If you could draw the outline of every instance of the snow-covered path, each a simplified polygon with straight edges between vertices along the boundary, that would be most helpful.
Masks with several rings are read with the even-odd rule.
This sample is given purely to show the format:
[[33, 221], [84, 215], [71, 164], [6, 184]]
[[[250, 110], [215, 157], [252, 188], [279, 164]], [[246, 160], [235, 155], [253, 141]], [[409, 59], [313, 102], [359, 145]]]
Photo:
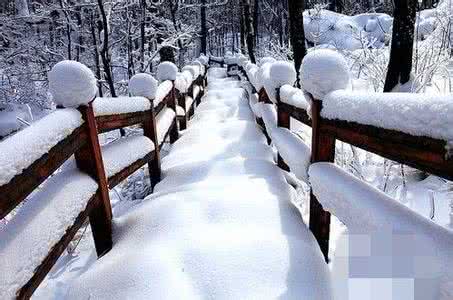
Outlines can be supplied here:
[[291, 202], [296, 192], [287, 184], [283, 173], [275, 164], [273, 150], [267, 144], [264, 136], [254, 121], [254, 117], [248, 105], [245, 92], [238, 81], [226, 78], [225, 70], [212, 68], [209, 73], [208, 91], [189, 126], [162, 162], [163, 180], [157, 185], [155, 193], [139, 203], [126, 214], [114, 220], [114, 248], [73, 282], [68, 294], [67, 299], [299, 299], [331, 299], [329, 272], [314, 238]]

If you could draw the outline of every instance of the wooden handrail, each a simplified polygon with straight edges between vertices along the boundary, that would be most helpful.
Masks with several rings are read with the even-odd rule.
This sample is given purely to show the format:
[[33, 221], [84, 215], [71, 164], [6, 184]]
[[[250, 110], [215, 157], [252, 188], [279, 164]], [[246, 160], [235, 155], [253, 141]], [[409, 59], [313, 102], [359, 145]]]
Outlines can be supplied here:
[[[277, 99], [276, 103], [278, 119], [278, 126], [289, 129], [289, 118], [291, 117], [312, 128], [312, 163], [324, 161], [329, 162], [334, 162], [335, 154], [335, 141], [339, 140], [389, 159], [438, 176], [453, 181], [453, 159], [449, 159], [446, 147], [447, 141], [421, 136], [416, 136], [403, 132], [349, 121], [328, 119], [321, 116], [322, 108], [322, 101], [315, 99], [309, 95], [311, 104], [311, 110], [310, 114], [304, 109], [290, 105], [281, 101], [279, 90], [276, 91]], [[310, 198], [310, 228], [316, 238], [327, 262], [329, 244], [330, 214], [324, 210], [312, 192]], [[258, 93], [260, 102], [271, 103], [264, 87]], [[278, 165], [286, 170], [286, 165], [279, 155]], [[256, 121], [265, 129], [264, 121], [258, 120]], [[246, 75], [244, 69], [240, 66], [239, 71]]]

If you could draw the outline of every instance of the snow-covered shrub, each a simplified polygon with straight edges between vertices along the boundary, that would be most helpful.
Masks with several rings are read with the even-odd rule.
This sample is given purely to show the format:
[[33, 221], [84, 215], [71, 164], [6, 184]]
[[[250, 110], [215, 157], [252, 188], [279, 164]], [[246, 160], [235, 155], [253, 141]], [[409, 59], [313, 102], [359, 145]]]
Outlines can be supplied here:
[[77, 107], [88, 103], [93, 100], [97, 92], [97, 81], [92, 71], [87, 67], [79, 62], [66, 60], [58, 63], [52, 68], [48, 75], [49, 81], [49, 89], [54, 101], [58, 106], [65, 107]]
[[277, 62], [275, 61], [277, 60], [272, 57], [266, 57], [262, 58], [259, 62], [258, 66], [261, 67], [265, 64], [268, 63], [272, 63]]
[[160, 63], [157, 70], [157, 78], [159, 81], [172, 80], [176, 80], [176, 76], [178, 72], [178, 68], [177, 67], [174, 63], [168, 61]]
[[333, 50], [325, 49], [320, 49], [308, 53], [303, 59], [300, 71], [301, 75], [301, 82], [303, 89], [310, 93], [317, 99], [321, 99], [329, 92], [340, 89], [345, 89], [349, 86], [350, 80], [350, 72], [345, 58], [339, 53]]
[[129, 91], [131, 95], [145, 97], [149, 99], [154, 99], [158, 85], [157, 81], [154, 77], [149, 74], [144, 73], [140, 73], [135, 75], [130, 79], [129, 84]]

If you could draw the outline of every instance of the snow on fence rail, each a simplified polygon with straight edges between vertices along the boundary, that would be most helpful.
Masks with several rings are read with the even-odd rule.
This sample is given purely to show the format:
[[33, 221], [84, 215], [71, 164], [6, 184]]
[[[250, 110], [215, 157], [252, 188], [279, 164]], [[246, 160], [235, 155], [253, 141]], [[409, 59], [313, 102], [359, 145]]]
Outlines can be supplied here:
[[[294, 69], [282, 70], [282, 63], [275, 64], [273, 60], [262, 59], [263, 63], [259, 68], [251, 63], [242, 63], [239, 67], [241, 76], [252, 84], [248, 87], [252, 109], [257, 113], [257, 123], [261, 125], [268, 137], [269, 142], [273, 140], [279, 152], [278, 166], [288, 170], [287, 163], [300, 179], [306, 180], [309, 163], [324, 162], [334, 162], [336, 139], [381, 156], [449, 180], [453, 180], [453, 164], [451, 146], [453, 139], [453, 100], [451, 96], [438, 97], [407, 94], [362, 94], [346, 91], [349, 75], [348, 69], [343, 58], [331, 50], [317, 50], [307, 55], [301, 67], [301, 83], [306, 91], [294, 88]], [[326, 259], [328, 255], [330, 230], [330, 213], [325, 211], [315, 195], [311, 192], [310, 203], [310, 228], [315, 236]], [[293, 118], [312, 128], [311, 150], [303, 141], [290, 132], [272, 129], [275, 125], [265, 119], [262, 113], [263, 102], [276, 109], [278, 127], [290, 129], [290, 118]], [[272, 78], [272, 68], [276, 64], [277, 68]], [[253, 95], [258, 92], [258, 99]]]
[[[87, 67], [75, 62], [65, 61], [56, 65], [49, 75], [51, 89], [56, 103], [61, 108], [0, 143], [0, 218], [8, 220], [2, 228], [0, 243], [0, 267], [0, 299], [16, 298], [23, 299], [30, 298], [87, 218], [89, 219], [98, 256], [102, 256], [112, 248], [111, 208], [108, 191], [145, 164], [149, 165], [151, 185], [155, 185], [160, 179], [160, 149], [167, 136], [173, 144], [178, 138], [177, 97], [192, 97], [198, 101], [202, 96], [206, 70], [199, 63], [192, 66], [199, 69], [197, 77], [191, 77], [185, 82], [187, 91], [176, 91], [174, 80], [165, 80], [159, 85], [150, 75], [140, 74], [130, 80], [130, 90], [134, 97], [96, 98], [96, 81], [92, 72]], [[98, 134], [134, 125], [142, 125], [143, 136], [123, 137], [102, 147], [99, 143]], [[74, 155], [76, 168], [55, 172]], [[184, 118], [194, 109], [195, 102], [189, 107], [184, 107]], [[198, 90], [197, 95], [193, 95], [194, 85]]]

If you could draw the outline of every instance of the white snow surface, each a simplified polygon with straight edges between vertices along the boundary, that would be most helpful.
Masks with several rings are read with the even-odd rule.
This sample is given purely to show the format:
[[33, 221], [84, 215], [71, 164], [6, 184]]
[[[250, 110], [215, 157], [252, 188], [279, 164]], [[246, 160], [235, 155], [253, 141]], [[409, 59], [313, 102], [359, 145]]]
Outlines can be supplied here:
[[72, 169], [56, 174], [46, 181], [43, 188], [27, 200], [17, 213], [2, 229], [0, 243], [0, 265], [3, 269], [0, 273], [0, 299], [15, 299], [15, 293], [33, 276], [35, 268], [39, 266], [50, 250], [66, 232], [67, 228], [71, 226], [80, 212], [84, 210], [90, 198], [96, 193], [98, 185], [91, 177], [76, 170]]
[[158, 84], [156, 79], [152, 75], [144, 73], [140, 73], [133, 76], [129, 81], [129, 91], [131, 95], [141, 97], [145, 97], [149, 99], [154, 99], [156, 95], [156, 92]]
[[150, 110], [151, 106], [151, 101], [144, 97], [119, 97], [113, 98], [109, 97], [95, 98], [95, 100], [93, 103], [93, 108], [95, 116], [101, 116], [123, 114], [127, 113], [140, 112]]
[[286, 128], [278, 127], [271, 130], [271, 136], [272, 142], [277, 149], [280, 155], [286, 163], [290, 168], [291, 172], [295, 174], [298, 179], [302, 180], [308, 184], [308, 169], [310, 164], [311, 156], [311, 150], [309, 146], [298, 136]]
[[[245, 92], [237, 93], [235, 83], [221, 80], [221, 87], [215, 88], [209, 87], [200, 107], [185, 133], [172, 147], [169, 155], [162, 160], [163, 179], [156, 187], [155, 193], [136, 206], [132, 211], [115, 220], [114, 248], [72, 283], [67, 299], [208, 299], [331, 299], [329, 271], [314, 239], [291, 201], [296, 192], [286, 183], [284, 173], [279, 170], [272, 158], [273, 154], [258, 126], [253, 122], [237, 118], [239, 109], [248, 108]], [[211, 81], [215, 81], [214, 75], [221, 74], [210, 70]]]
[[146, 155], [154, 150], [154, 144], [148, 137], [142, 136], [132, 136], [128, 137], [122, 137], [102, 147], [102, 156], [106, 175], [108, 178], [115, 175], [138, 160], [146, 156]]
[[300, 108], [307, 110], [309, 110], [310, 104], [310, 99], [308, 99], [305, 95], [303, 91], [290, 85], [283, 85], [280, 89], [280, 101], [287, 104]]
[[163, 62], [158, 65], [157, 74], [157, 79], [160, 81], [172, 80], [170, 81], [176, 80], [178, 69], [176, 65], [174, 63], [166, 61], [167, 62]]
[[172, 81], [168, 80], [163, 82], [157, 87], [157, 88], [155, 96], [154, 105], [154, 107], [156, 107], [163, 101], [165, 97], [169, 94], [173, 87], [173, 85]]
[[[349, 299], [364, 299], [359, 297], [367, 294], [392, 295], [400, 299], [452, 299], [453, 295], [452, 283], [453, 277], [453, 255], [451, 251], [453, 244], [453, 231], [447, 229], [418, 214], [407, 207], [331, 163], [317, 163], [310, 166], [309, 176], [313, 192], [324, 208], [335, 216], [348, 227], [348, 231], [340, 237], [333, 260], [333, 279], [337, 298], [342, 299], [349, 294]], [[392, 284], [399, 281], [398, 288], [392, 290]]]
[[293, 63], [285, 61], [274, 62], [271, 66], [270, 71], [270, 84], [274, 89], [279, 88], [284, 85], [293, 85], [296, 81], [297, 76], [295, 68]]
[[301, 82], [303, 89], [313, 95], [317, 99], [321, 99], [328, 93], [335, 90], [348, 88], [350, 84], [350, 74], [348, 65], [343, 55], [336, 51], [328, 49], [319, 49], [309, 52], [304, 58], [300, 70], [301, 78]]
[[176, 115], [175, 111], [170, 108], [166, 107], [156, 116], [156, 123], [158, 140], [159, 144], [162, 144], [166, 135], [174, 120], [176, 116]]
[[192, 73], [191, 72], [186, 70], [177, 74], [175, 82], [175, 88], [182, 93], [186, 93], [188, 90], [193, 81]]
[[403, 132], [417, 136], [425, 136], [448, 141], [453, 140], [453, 99], [453, 95], [437, 95], [405, 93], [382, 93], [354, 92], [338, 90], [326, 95], [323, 101], [323, 108], [321, 112], [321, 116], [329, 119], [337, 119], [356, 122], [388, 129], [398, 130]]
[[15, 176], [22, 173], [22, 171], [31, 165], [35, 161], [47, 153], [53, 147], [72, 133], [77, 128], [83, 124], [83, 120], [79, 111], [72, 108], [66, 109], [59, 109], [32, 124], [32, 125], [22, 130], [16, 134], [8, 138], [0, 143], [0, 186], [6, 184]]
[[53, 102], [58, 106], [65, 107], [77, 107], [81, 105], [85, 105], [93, 100], [97, 92], [97, 81], [92, 71], [87, 66], [75, 61], [66, 60], [58, 63], [54, 66], [48, 74], [49, 84], [49, 90], [52, 95]]

